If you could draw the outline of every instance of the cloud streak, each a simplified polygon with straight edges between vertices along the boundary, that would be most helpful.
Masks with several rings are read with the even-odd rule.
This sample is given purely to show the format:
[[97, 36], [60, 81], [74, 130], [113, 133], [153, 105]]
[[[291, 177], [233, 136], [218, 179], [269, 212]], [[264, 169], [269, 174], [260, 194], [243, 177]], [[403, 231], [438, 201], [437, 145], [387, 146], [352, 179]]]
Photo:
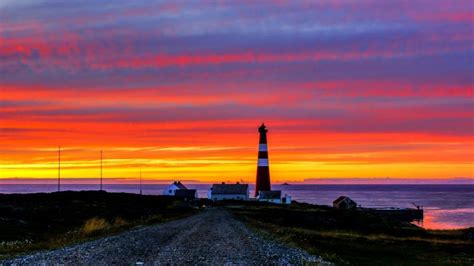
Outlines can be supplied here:
[[82, 1], [24, 2], [5, 1], [0, 4], [0, 106], [0, 178], [23, 177], [47, 178], [54, 176], [55, 146], [65, 146], [65, 155], [71, 162], [65, 169], [67, 177], [93, 177], [96, 160], [91, 154], [98, 149], [106, 149], [111, 164], [108, 170], [114, 178], [134, 176], [136, 168], [144, 168], [157, 180], [179, 175], [192, 180], [213, 181], [223, 177], [238, 180], [244, 176], [254, 177], [256, 126], [264, 120], [270, 128], [272, 175], [276, 180], [300, 180], [317, 176], [327, 177], [356, 176], [433, 177], [474, 176], [470, 162], [474, 161], [473, 76], [474, 64], [472, 6], [470, 1], [449, 2], [436, 0], [379, 2], [375, 1], [306, 1], [193, 3], [189, 2], [110, 1], [98, 4], [93, 0]]

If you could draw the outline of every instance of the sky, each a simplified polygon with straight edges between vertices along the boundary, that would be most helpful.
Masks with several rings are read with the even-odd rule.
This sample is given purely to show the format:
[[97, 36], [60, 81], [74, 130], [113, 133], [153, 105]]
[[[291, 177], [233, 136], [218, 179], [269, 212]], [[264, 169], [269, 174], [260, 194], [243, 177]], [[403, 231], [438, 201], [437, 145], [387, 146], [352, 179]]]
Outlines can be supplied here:
[[394, 1], [237, 1], [52, 1], [4, 0], [0, 3], [0, 179], [23, 178], [47, 179], [57, 177], [57, 149], [61, 145], [62, 179], [97, 178], [100, 174], [100, 150], [103, 150], [104, 178], [135, 181], [141, 171], [145, 180], [191, 180], [203, 182], [232, 181], [254, 182], [257, 167], [258, 127], [263, 121], [267, 125], [271, 179], [276, 182], [342, 178], [396, 178], [402, 180], [474, 177], [474, 105], [473, 96], [474, 66], [473, 1], [418, 0]]

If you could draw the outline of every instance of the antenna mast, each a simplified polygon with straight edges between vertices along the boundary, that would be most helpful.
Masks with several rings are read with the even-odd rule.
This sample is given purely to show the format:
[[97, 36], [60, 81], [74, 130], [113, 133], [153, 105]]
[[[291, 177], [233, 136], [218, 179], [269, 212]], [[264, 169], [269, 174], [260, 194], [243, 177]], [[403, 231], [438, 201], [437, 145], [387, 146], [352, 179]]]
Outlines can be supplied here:
[[59, 146], [58, 149], [58, 176], [57, 189], [59, 193], [60, 190], [60, 173], [61, 167], [60, 169], [61, 161], [61, 146]]
[[140, 169], [140, 184], [139, 182], [140, 186], [140, 195], [142, 195], [142, 172]]
[[103, 158], [102, 150], [100, 150], [100, 191], [104, 190], [102, 189], [103, 185]]

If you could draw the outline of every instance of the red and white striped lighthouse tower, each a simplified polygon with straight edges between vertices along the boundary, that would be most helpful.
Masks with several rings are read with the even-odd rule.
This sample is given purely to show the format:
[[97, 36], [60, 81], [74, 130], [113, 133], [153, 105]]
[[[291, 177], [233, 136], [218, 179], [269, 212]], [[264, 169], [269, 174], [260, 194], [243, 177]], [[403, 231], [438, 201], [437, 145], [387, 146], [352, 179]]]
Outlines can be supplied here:
[[270, 179], [269, 166], [268, 156], [267, 141], [267, 134], [266, 136], [267, 131], [266, 127], [263, 122], [258, 130], [260, 135], [259, 142], [258, 162], [256, 182], [255, 196], [258, 196], [259, 191], [270, 191], [271, 189]]

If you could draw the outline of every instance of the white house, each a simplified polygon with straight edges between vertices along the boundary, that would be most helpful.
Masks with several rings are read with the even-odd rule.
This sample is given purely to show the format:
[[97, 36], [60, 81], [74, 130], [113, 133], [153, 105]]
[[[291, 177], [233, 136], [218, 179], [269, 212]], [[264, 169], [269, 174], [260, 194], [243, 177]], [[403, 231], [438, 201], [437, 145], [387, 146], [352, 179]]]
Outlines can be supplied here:
[[188, 188], [183, 185], [180, 181], [176, 181], [174, 182], [163, 190], [163, 195], [173, 196], [175, 195], [177, 190], [187, 190]]
[[215, 201], [224, 200], [249, 200], [249, 188], [248, 184], [238, 184], [240, 183], [232, 184], [227, 184], [223, 183], [221, 184], [213, 184], [211, 188], [209, 189], [208, 194], [208, 198]]
[[280, 204], [282, 203], [281, 198], [281, 191], [277, 190], [279, 191], [273, 190], [275, 191], [259, 191], [259, 193], [257, 196], [257, 200], [259, 201], [275, 203]]

